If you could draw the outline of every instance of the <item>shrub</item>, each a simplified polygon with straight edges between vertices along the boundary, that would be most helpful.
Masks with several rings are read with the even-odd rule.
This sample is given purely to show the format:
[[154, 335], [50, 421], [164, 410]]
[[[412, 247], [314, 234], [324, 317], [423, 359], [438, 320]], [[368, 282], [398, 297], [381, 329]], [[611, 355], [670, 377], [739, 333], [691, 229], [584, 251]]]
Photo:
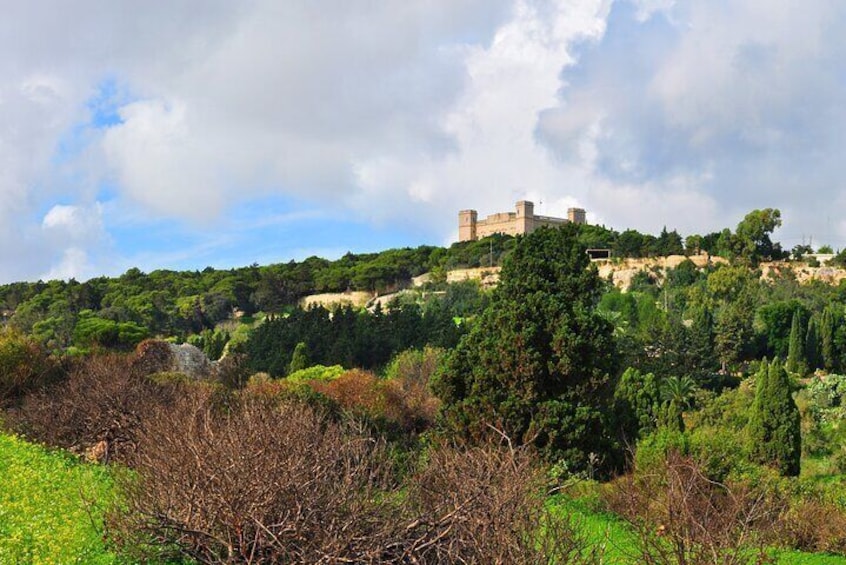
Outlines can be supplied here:
[[332, 400], [343, 410], [349, 411], [354, 414], [372, 417], [383, 417], [385, 413], [385, 394], [383, 384], [373, 373], [361, 370], [350, 370], [330, 380], [315, 380], [310, 382], [309, 386], [318, 393], [323, 394]]
[[846, 513], [832, 503], [808, 498], [794, 502], [791, 506], [783, 515], [779, 523], [779, 539], [794, 548], [812, 552], [819, 552], [846, 553]]
[[57, 364], [40, 345], [23, 335], [13, 330], [0, 330], [0, 407], [4, 404], [18, 400], [25, 393], [36, 389], [57, 379], [61, 372]]
[[80, 453], [88, 451], [97, 459], [107, 462], [116, 456], [123, 459], [136, 447], [138, 430], [143, 419], [149, 415], [153, 406], [170, 401], [178, 389], [175, 385], [166, 386], [158, 384], [140, 374], [127, 357], [113, 354], [90, 356], [73, 369], [67, 380], [54, 387], [28, 395], [19, 409], [9, 414], [9, 423], [22, 433], [38, 441]]
[[508, 445], [487, 444], [480, 446], [463, 448], [441, 445], [431, 451], [426, 465], [413, 479], [408, 489], [408, 499], [418, 520], [426, 525], [427, 539], [436, 542], [419, 551], [420, 563], [514, 563], [537, 564], [590, 562], [593, 556], [586, 551], [586, 541], [577, 535], [566, 515], [551, 513], [545, 505], [546, 475], [526, 448], [515, 450]]
[[312, 410], [301, 405], [283, 404], [274, 410], [255, 398], [243, 397], [232, 402], [224, 412], [207, 394], [185, 394], [173, 409], [161, 411], [143, 425], [139, 450], [130, 461], [142, 482], [127, 481], [129, 513], [112, 517], [118, 543], [126, 550], [147, 555], [166, 552], [169, 546], [176, 553], [203, 563], [308, 563], [332, 561], [331, 555], [365, 555], [380, 545], [381, 506], [377, 492], [390, 486], [383, 445], [330, 422]]
[[709, 478], [692, 458], [670, 450], [661, 466], [648, 471], [636, 472], [618, 480], [605, 491], [605, 499], [610, 509], [624, 518], [635, 531], [639, 561], [648, 564], [747, 564], [757, 558], [761, 563], [766, 558], [765, 549], [771, 540], [783, 508], [783, 502], [764, 484], [753, 487], [746, 483], [720, 483]]
[[170, 344], [162, 340], [150, 339], [146, 339], [136, 346], [132, 362], [133, 368], [139, 371], [143, 374], [149, 374], [170, 371], [174, 363], [172, 350]]
[[162, 407], [142, 425], [138, 450], [129, 460], [138, 478], [123, 478], [127, 504], [109, 518], [113, 541], [124, 553], [139, 560], [187, 557], [199, 563], [432, 563], [541, 563], [578, 561], [587, 552], [566, 518], [552, 516], [545, 508], [544, 476], [528, 452], [497, 444], [465, 449], [443, 444], [435, 445], [404, 484], [394, 478], [386, 443], [365, 433], [351, 421], [338, 422], [307, 406], [287, 401], [272, 404], [242, 391], [221, 404], [201, 389], [190, 389], [171, 407]]
[[345, 372], [345, 369], [339, 365], [327, 366], [319, 365], [315, 365], [306, 369], [300, 370], [288, 375], [285, 379], [286, 382], [293, 386], [301, 385], [313, 381], [330, 381], [336, 378]]

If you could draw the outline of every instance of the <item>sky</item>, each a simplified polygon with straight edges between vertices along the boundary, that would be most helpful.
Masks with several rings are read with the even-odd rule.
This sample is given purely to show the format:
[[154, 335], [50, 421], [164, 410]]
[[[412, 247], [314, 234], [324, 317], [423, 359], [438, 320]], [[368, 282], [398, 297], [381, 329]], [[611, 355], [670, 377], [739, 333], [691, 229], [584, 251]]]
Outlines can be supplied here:
[[839, 0], [568, 0], [149, 0], [5, 1], [0, 28], [0, 282], [57, 278], [81, 280], [128, 270], [227, 268], [424, 244], [447, 245], [457, 237], [457, 210], [475, 208], [480, 215], [513, 210], [515, 200], [533, 199], [538, 213], [562, 217], [572, 205], [587, 209], [589, 222], [656, 233], [665, 226], [687, 235], [733, 227], [751, 209], [780, 208], [785, 225], [774, 235], [787, 249], [802, 242], [846, 247], [846, 158], [846, 4]]

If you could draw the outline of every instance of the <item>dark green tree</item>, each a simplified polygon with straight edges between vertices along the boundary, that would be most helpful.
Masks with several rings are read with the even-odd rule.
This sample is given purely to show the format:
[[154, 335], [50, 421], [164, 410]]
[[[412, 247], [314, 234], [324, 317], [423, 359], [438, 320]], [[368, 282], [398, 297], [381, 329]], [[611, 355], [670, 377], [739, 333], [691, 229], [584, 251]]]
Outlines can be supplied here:
[[691, 366], [695, 367], [691, 374], [700, 381], [709, 376], [719, 368], [718, 359], [714, 352], [714, 320], [710, 309], [705, 306], [697, 306], [694, 310], [690, 327], [688, 343], [688, 354]]
[[490, 433], [490, 426], [496, 427], [518, 443], [532, 441], [549, 460], [565, 460], [572, 470], [586, 469], [590, 452], [608, 457], [612, 444], [608, 414], [613, 394], [611, 375], [615, 374], [616, 358], [611, 324], [596, 311], [602, 284], [578, 240], [578, 228], [571, 224], [558, 229], [542, 228], [520, 239], [503, 267], [500, 284], [494, 292], [490, 306], [450, 355], [434, 385], [435, 393], [444, 401], [443, 422], [452, 432], [472, 437]]
[[752, 413], [748, 427], [748, 434], [753, 458], [760, 463], [773, 466], [784, 476], [797, 476], [800, 472], [801, 438], [799, 410], [793, 399], [788, 374], [777, 358], [768, 366], [764, 361], [756, 378], [756, 394]]
[[721, 364], [721, 368], [724, 373], [740, 360], [752, 336], [752, 330], [749, 312], [741, 302], [727, 304], [719, 313], [715, 324], [714, 337], [715, 353]]
[[637, 439], [653, 431], [656, 427], [661, 406], [661, 396], [658, 381], [653, 373], [643, 373], [635, 368], [629, 367], [624, 371], [617, 384], [614, 393], [614, 415], [618, 431], [626, 442], [634, 444]]
[[789, 340], [788, 359], [785, 367], [787, 371], [793, 374], [804, 374], [806, 367], [804, 335], [800, 312], [798, 310], [794, 313]]
[[751, 451], [756, 452], [761, 444], [767, 439], [767, 433], [764, 420], [766, 401], [767, 403], [766, 394], [768, 389], [769, 363], [765, 357], [761, 362], [759, 369], [755, 376], [755, 396], [750, 417], [747, 426], [747, 434]]
[[834, 336], [835, 336], [834, 318], [830, 307], [826, 307], [823, 311], [820, 320], [820, 326], [819, 330], [820, 340], [820, 352], [824, 369], [830, 372], [835, 370], [837, 366], [837, 359]]
[[809, 319], [808, 326], [805, 338], [805, 357], [808, 371], [811, 373], [822, 366], [820, 348], [821, 350], [819, 336], [817, 325], [817, 316], [816, 314]]

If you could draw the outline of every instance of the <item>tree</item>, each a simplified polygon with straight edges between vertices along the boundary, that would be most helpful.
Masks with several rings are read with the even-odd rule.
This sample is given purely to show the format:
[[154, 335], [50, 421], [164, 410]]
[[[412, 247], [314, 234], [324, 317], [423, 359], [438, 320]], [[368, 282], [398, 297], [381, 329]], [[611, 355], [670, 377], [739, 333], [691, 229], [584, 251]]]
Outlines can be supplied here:
[[633, 444], [639, 438], [654, 430], [656, 426], [661, 403], [661, 396], [658, 381], [652, 373], [642, 373], [638, 369], [630, 367], [624, 371], [617, 384], [614, 393], [614, 413], [618, 430], [625, 440]]
[[720, 312], [716, 321], [714, 334], [715, 352], [721, 364], [721, 369], [724, 373], [733, 365], [739, 361], [752, 336], [751, 318], [741, 302], [727, 304]]
[[824, 369], [830, 372], [836, 369], [837, 365], [837, 360], [834, 337], [835, 337], [835, 330], [834, 317], [830, 307], [826, 306], [823, 310], [820, 321], [819, 336], [820, 334], [820, 352]]
[[309, 359], [307, 343], [302, 342], [298, 342], [293, 352], [289, 367], [288, 374], [291, 374], [297, 371], [308, 368], [311, 364]]
[[695, 376], [701, 378], [709, 375], [718, 369], [717, 359], [714, 353], [714, 320], [710, 309], [703, 305], [695, 307], [690, 328], [688, 343], [688, 353], [691, 365], [695, 367]]
[[771, 302], [760, 307], [757, 313], [758, 320], [763, 323], [763, 329], [766, 337], [767, 353], [772, 356], [787, 357], [789, 352], [789, 345], [793, 319], [798, 312], [802, 321], [807, 319], [810, 313], [804, 305], [796, 299], [780, 300]]
[[792, 322], [789, 343], [788, 359], [785, 367], [787, 371], [793, 374], [804, 374], [806, 367], [804, 335], [800, 313], [798, 309], [794, 314]]
[[703, 236], [696, 234], [686, 236], [684, 244], [685, 250], [687, 255], [698, 255], [703, 248]]
[[664, 402], [669, 403], [674, 403], [682, 409], [688, 408], [692, 397], [697, 387], [693, 379], [688, 376], [678, 377], [673, 376], [666, 379], [661, 383], [660, 390]]
[[435, 392], [444, 402], [443, 416], [446, 427], [454, 433], [472, 437], [487, 434], [493, 425], [518, 443], [532, 441], [549, 460], [564, 460], [573, 471], [587, 468], [590, 453], [607, 455], [612, 444], [608, 421], [608, 410], [613, 392], [610, 375], [615, 373], [616, 360], [612, 326], [595, 310], [603, 286], [578, 239], [577, 226], [566, 225], [558, 229], [543, 228], [518, 239], [518, 245], [506, 261], [490, 305], [448, 358], [434, 385]]
[[782, 256], [780, 244], [775, 244], [771, 241], [770, 236], [774, 230], [782, 225], [780, 210], [768, 208], [763, 210], [754, 210], [746, 215], [738, 225], [731, 242], [733, 251], [736, 257], [745, 260], [754, 265], [764, 259], [776, 259]]
[[791, 251], [791, 254], [794, 260], [799, 261], [806, 255], [812, 254], [813, 250], [810, 245], [802, 244], [796, 244]]
[[810, 373], [821, 367], [820, 341], [817, 326], [817, 314], [810, 318], [805, 339], [805, 357], [807, 364], [807, 368]]
[[800, 471], [801, 444], [800, 415], [791, 393], [789, 377], [777, 358], [768, 366], [764, 360], [756, 377], [756, 394], [748, 427], [748, 434], [754, 459], [763, 464], [774, 466], [783, 476], [797, 476]]

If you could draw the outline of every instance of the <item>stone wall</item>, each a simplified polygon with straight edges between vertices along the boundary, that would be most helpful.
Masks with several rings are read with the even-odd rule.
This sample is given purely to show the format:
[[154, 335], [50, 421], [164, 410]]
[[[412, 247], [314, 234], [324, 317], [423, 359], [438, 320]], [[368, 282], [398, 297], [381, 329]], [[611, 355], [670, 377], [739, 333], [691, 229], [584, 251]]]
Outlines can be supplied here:
[[514, 236], [531, 233], [542, 226], [553, 227], [559, 226], [574, 220], [578, 223], [584, 223], [585, 213], [583, 209], [572, 208], [568, 210], [568, 216], [573, 219], [534, 215], [534, 204], [528, 201], [519, 201], [516, 205], [517, 213], [504, 212], [492, 214], [479, 221], [475, 210], [464, 210], [459, 213], [459, 241], [472, 241], [498, 233]]

